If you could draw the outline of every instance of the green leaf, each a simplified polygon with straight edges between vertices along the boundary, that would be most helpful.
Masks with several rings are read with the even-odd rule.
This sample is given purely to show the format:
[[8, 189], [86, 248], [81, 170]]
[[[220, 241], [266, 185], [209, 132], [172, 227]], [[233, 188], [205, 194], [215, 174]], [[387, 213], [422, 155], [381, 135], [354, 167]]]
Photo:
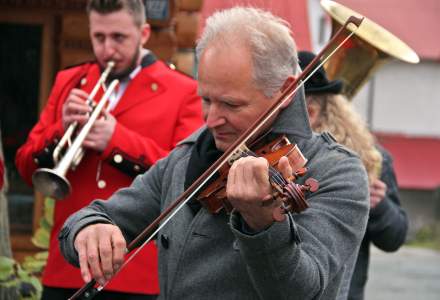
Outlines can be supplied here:
[[[42, 291], [42, 286], [38, 278], [32, 275], [28, 272], [12, 259], [4, 256], [0, 256], [0, 276], [5, 278], [3, 281], [0, 281], [0, 288], [17, 288], [17, 292], [24, 293], [27, 295], [20, 294], [18, 299], [23, 300], [27, 299], [32, 300], [36, 300], [40, 299]], [[43, 253], [38, 257], [45, 258], [47, 254]], [[35, 261], [46, 261], [34, 258]]]
[[14, 267], [15, 261], [12, 259], [8, 257], [2, 256], [0, 256], [0, 281], [4, 281], [11, 277], [14, 273]]
[[55, 200], [49, 197], [47, 197], [45, 198], [44, 209], [44, 219], [48, 222], [51, 227], [53, 226], [54, 210], [55, 204]]
[[43, 251], [36, 253], [34, 256], [36, 259], [41, 260], [47, 261], [48, 255], [48, 251]]
[[36, 246], [42, 249], [48, 249], [49, 247], [50, 236], [50, 232], [46, 229], [40, 227], [40, 228], [37, 229], [35, 233], [31, 239], [32, 243]]
[[16, 278], [15, 278], [13, 279], [12, 279], [6, 282], [1, 283], [0, 286], [7, 288], [13, 287], [17, 287], [18, 286], [20, 281]]

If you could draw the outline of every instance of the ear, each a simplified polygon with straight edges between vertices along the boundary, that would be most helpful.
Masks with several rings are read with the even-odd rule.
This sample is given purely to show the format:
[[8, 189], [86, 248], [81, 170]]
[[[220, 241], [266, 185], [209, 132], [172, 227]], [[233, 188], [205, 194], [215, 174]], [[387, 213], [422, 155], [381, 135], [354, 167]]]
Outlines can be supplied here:
[[[284, 92], [290, 85], [291, 83], [295, 81], [295, 79], [297, 78], [292, 75], [290, 75], [285, 81], [283, 84], [283, 85], [280, 90], [280, 94]], [[292, 98], [291, 98], [282, 105], [281, 108], [284, 108], [288, 106], [292, 100]]]
[[150, 25], [147, 23], [145, 23], [141, 28], [141, 44], [144, 46], [147, 41], [148, 41], [150, 37], [151, 31]]

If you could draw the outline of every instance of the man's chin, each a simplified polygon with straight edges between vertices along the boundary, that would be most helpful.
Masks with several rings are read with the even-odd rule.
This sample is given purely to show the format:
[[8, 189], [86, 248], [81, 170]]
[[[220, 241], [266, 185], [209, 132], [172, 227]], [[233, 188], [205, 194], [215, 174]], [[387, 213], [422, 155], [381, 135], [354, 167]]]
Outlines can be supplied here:
[[216, 148], [221, 151], [225, 152], [232, 144], [232, 143], [233, 142], [222, 139], [215, 139]]

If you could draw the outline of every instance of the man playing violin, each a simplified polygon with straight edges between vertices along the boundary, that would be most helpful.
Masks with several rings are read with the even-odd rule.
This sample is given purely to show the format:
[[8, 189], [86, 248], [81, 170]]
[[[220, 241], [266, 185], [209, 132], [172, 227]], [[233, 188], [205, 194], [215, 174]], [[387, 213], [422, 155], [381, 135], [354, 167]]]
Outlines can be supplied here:
[[[279, 198], [274, 201], [267, 160], [262, 157], [246, 157], [235, 160], [229, 170], [226, 185], [226, 197], [233, 210], [228, 214], [225, 209], [213, 215], [196, 200], [190, 199], [158, 233], [160, 294], [159, 299], [342, 299], [346, 297], [349, 278], [366, 225], [368, 213], [368, 180], [359, 158], [352, 152], [336, 143], [329, 134], [315, 134], [310, 130], [302, 89], [262, 126], [265, 135], [259, 141], [269, 141], [283, 135], [297, 145], [307, 159], [308, 173], [296, 181], [303, 184], [310, 176], [318, 179], [320, 188], [308, 196], [309, 208], [300, 213], [287, 213], [285, 218], [275, 221], [274, 212], [280, 207]], [[203, 99], [203, 108], [206, 126], [182, 142], [164, 159], [159, 161], [146, 173], [136, 178], [131, 186], [117, 192], [107, 201], [97, 200], [68, 219], [59, 235], [62, 251], [68, 261], [81, 268], [83, 279], [87, 282], [94, 278], [102, 286], [123, 266], [126, 244], [131, 241], [164, 210], [234, 143], [237, 139], [275, 100], [279, 94], [299, 73], [295, 44], [285, 22], [269, 13], [258, 9], [237, 7], [216, 13], [207, 20], [205, 29], [197, 46], [199, 94]], [[291, 178], [293, 171], [288, 159], [284, 157], [278, 162], [278, 169], [285, 178]]]
[[[26, 142], [17, 152], [16, 161], [19, 172], [27, 182], [31, 183], [31, 177], [36, 168], [53, 166], [52, 151], [70, 124], [77, 122], [81, 125], [88, 121], [91, 108], [85, 101], [98, 81], [102, 72], [111, 60], [115, 64], [108, 81], [117, 78], [121, 82], [110, 98], [110, 103], [102, 118], [97, 120], [82, 145], [87, 150], [77, 169], [66, 173], [72, 187], [72, 193], [65, 199], [56, 202], [53, 227], [50, 238], [49, 257], [43, 275], [43, 299], [68, 299], [83, 283], [79, 270], [66, 262], [60, 252], [57, 236], [67, 217], [97, 198], [107, 198], [120, 188], [130, 185], [134, 177], [145, 172], [158, 159], [165, 156], [181, 140], [200, 127], [203, 121], [200, 99], [197, 94], [197, 86], [194, 80], [170, 69], [166, 64], [157, 60], [153, 53], [143, 47], [150, 35], [150, 27], [146, 21], [143, 0], [89, 0], [87, 6], [90, 36], [96, 60], [66, 69], [58, 73], [51, 94], [38, 122], [31, 132]], [[132, 266], [127, 267], [120, 278], [112, 282], [104, 294], [102, 299], [150, 299], [154, 299], [159, 292], [157, 272], [157, 250], [151, 242], [141, 252]], [[94, 100], [99, 101], [103, 93], [103, 86]]]

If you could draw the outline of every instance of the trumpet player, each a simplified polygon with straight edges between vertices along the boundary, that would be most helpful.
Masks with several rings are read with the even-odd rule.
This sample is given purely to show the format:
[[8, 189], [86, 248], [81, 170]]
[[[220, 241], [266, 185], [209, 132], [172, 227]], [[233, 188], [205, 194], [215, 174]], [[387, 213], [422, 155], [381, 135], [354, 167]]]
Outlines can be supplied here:
[[[80, 270], [68, 264], [60, 254], [58, 240], [59, 231], [67, 217], [97, 198], [107, 198], [117, 190], [130, 185], [135, 176], [144, 172], [158, 159], [165, 156], [179, 142], [202, 124], [201, 101], [197, 94], [195, 81], [170, 69], [143, 46], [150, 37], [150, 28], [145, 19], [143, 0], [88, 0], [87, 5], [90, 37], [96, 60], [63, 70], [58, 73], [49, 98], [38, 122], [31, 131], [25, 144], [16, 152], [16, 165], [21, 175], [30, 185], [32, 174], [37, 168], [54, 166], [52, 152], [71, 124], [77, 124], [79, 129], [86, 124], [93, 109], [86, 101], [110, 61], [114, 63], [106, 82], [118, 79], [119, 83], [110, 96], [108, 106], [94, 123], [82, 144], [84, 155], [77, 167], [66, 174], [72, 192], [64, 199], [55, 202], [54, 223], [50, 237], [49, 257], [43, 275], [43, 299], [66, 299], [83, 285]], [[102, 299], [154, 299], [159, 292], [157, 270], [157, 258], [154, 243], [145, 247], [130, 266], [123, 270], [101, 295]], [[104, 82], [94, 99], [97, 103], [107, 87]]]

